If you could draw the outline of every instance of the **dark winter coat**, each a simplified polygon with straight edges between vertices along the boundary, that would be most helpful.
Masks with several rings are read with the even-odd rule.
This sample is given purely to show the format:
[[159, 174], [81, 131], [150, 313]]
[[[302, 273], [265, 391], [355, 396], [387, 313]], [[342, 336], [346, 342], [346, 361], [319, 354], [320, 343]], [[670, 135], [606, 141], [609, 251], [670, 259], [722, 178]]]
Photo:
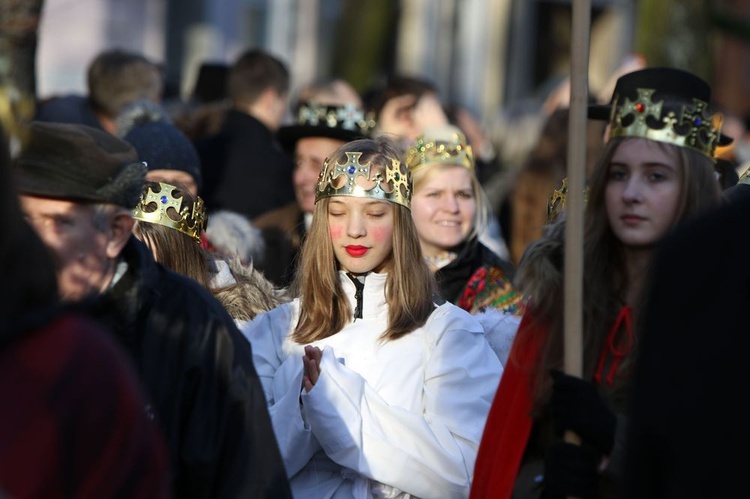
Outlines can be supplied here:
[[129, 269], [112, 288], [97, 298], [90, 308], [93, 316], [110, 328], [133, 358], [152, 405], [146, 408], [161, 424], [171, 455], [175, 497], [187, 498], [288, 497], [289, 491], [285, 472], [270, 421], [263, 392], [252, 363], [250, 346], [219, 302], [198, 283], [169, 270], [154, 261], [145, 245], [133, 237], [121, 254]]
[[220, 132], [214, 136], [197, 141], [195, 145], [198, 151], [204, 175], [204, 189], [202, 195], [209, 211], [224, 209], [237, 212], [250, 219], [295, 200], [292, 182], [293, 158], [281, 149], [271, 131], [261, 122], [248, 114], [234, 110], [230, 110]]

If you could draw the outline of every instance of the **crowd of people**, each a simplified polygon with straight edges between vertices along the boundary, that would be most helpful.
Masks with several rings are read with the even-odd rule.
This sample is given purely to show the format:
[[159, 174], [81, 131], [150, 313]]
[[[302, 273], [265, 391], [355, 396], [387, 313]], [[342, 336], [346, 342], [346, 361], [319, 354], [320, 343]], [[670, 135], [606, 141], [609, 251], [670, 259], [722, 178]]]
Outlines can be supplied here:
[[[695, 424], [718, 424], [715, 413], [695, 406], [695, 392], [730, 414], [729, 390], [711, 390], [736, 375], [724, 364], [706, 378], [690, 367], [707, 342], [698, 339], [720, 314], [729, 337], [709, 349], [712, 363], [727, 349], [744, 352], [740, 319], [749, 288], [723, 255], [745, 249], [730, 227], [744, 214], [748, 177], [739, 173], [741, 149], [721, 130], [707, 82], [684, 70], [643, 65], [615, 75], [608, 101], [592, 99], [588, 113], [584, 240], [582, 377], [563, 372], [565, 189], [568, 108], [560, 101], [538, 116], [532, 143], [515, 159], [462, 108], [447, 105], [432, 82], [402, 74], [361, 93], [342, 79], [293, 83], [284, 60], [255, 47], [223, 67], [205, 66], [215, 81], [194, 100], [178, 105], [165, 102], [160, 65], [138, 53], [107, 49], [89, 64], [87, 95], [61, 95], [40, 102], [18, 152], [11, 157], [5, 139], [0, 150], [0, 188], [7, 236], [0, 245], [3, 272], [16, 289], [0, 315], [0, 393], [15, 403], [0, 411], [0, 497], [39, 497], [562, 498], [708, 497], [731, 492], [742, 469], [700, 468], [720, 448], [704, 433], [692, 453], [687, 438]], [[683, 285], [677, 274], [709, 254], [717, 266], [712, 278]], [[733, 295], [705, 308], [706, 291], [727, 288]], [[742, 429], [744, 412], [730, 419]], [[678, 358], [663, 359], [670, 347]], [[671, 422], [691, 412], [685, 423]]]

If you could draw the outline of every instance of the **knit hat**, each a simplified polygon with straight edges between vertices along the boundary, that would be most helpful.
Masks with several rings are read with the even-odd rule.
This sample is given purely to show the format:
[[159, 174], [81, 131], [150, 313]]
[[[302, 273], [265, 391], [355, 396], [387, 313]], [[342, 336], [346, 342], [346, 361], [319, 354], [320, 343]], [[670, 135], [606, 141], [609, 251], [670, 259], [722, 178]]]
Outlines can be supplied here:
[[139, 202], [146, 171], [145, 166], [139, 162], [136, 151], [126, 142], [104, 131], [78, 124], [31, 122], [25, 142], [13, 162], [13, 168], [19, 192], [24, 194], [79, 201], [110, 203], [132, 209]]
[[199, 157], [193, 144], [190, 140], [180, 129], [176, 127], [163, 109], [159, 106], [149, 101], [137, 101], [124, 109], [117, 119], [117, 135], [121, 137], [135, 148], [141, 161], [145, 162], [149, 171], [162, 170], [177, 170], [185, 172], [192, 176], [200, 192], [202, 188], [202, 173]]

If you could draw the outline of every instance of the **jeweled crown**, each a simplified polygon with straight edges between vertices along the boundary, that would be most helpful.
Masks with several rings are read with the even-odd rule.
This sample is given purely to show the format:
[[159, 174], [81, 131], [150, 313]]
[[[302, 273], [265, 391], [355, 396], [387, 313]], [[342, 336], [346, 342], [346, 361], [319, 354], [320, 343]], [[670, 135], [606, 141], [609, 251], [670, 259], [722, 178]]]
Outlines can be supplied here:
[[406, 160], [407, 166], [411, 172], [417, 170], [426, 165], [435, 164], [448, 164], [461, 165], [474, 172], [475, 164], [471, 146], [467, 142], [465, 136], [459, 132], [453, 132], [447, 137], [443, 139], [434, 138], [426, 135], [420, 135], [416, 140], [414, 145], [407, 153]]
[[[385, 169], [385, 176], [380, 172], [372, 174], [372, 163], [360, 164], [361, 152], [346, 152], [346, 163], [342, 164], [337, 161], [326, 160], [318, 180], [316, 192], [316, 202], [324, 198], [334, 196], [350, 196], [377, 199], [396, 203], [410, 209], [411, 191], [411, 174], [398, 159], [392, 159]], [[375, 183], [372, 187], [366, 188], [360, 184], [361, 180]]]
[[193, 238], [197, 243], [201, 243], [201, 235], [206, 226], [206, 212], [203, 200], [197, 196], [194, 202], [178, 195], [180, 191], [178, 187], [162, 182], [158, 183], [159, 189], [155, 191], [156, 182], [149, 182], [138, 204], [133, 210], [133, 217], [138, 220], [161, 225], [177, 230]]
[[632, 101], [627, 97], [621, 103], [618, 96], [613, 104], [610, 119], [610, 138], [623, 137], [640, 137], [693, 149], [713, 159], [720, 138], [721, 114], [710, 115], [708, 103], [696, 98], [689, 104], [683, 104], [677, 108], [664, 106], [664, 99], [654, 103], [652, 99], [655, 89], [638, 88], [636, 101]]
[[[548, 199], [546, 212], [547, 218], [547, 224], [550, 224], [556, 221], [565, 208], [567, 203], [568, 186], [567, 177], [562, 179], [560, 187], [554, 190], [552, 194]], [[586, 186], [583, 191], [584, 195], [584, 204], [588, 201], [588, 197], [590, 188]]]
[[322, 105], [314, 101], [309, 101], [300, 105], [297, 111], [296, 125], [323, 126], [330, 128], [337, 128], [354, 132], [366, 137], [376, 124], [371, 118], [366, 117], [363, 111], [350, 104], [346, 104], [339, 106]]

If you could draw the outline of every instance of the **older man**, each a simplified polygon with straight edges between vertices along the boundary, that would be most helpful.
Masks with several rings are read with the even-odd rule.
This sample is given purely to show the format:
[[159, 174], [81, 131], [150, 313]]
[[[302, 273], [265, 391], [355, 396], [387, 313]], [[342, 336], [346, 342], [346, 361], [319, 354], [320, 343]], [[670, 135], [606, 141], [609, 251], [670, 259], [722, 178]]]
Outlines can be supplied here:
[[80, 124], [32, 123], [28, 139], [14, 163], [22, 210], [55, 257], [60, 292], [66, 301], [85, 301], [92, 316], [109, 327], [134, 361], [151, 402], [143, 409], [160, 423], [169, 446], [175, 497], [284, 497], [289, 495], [287, 480], [270, 423], [264, 396], [251, 361], [251, 349], [219, 302], [196, 283], [156, 264], [147, 248], [131, 235], [134, 222], [131, 213], [140, 196], [146, 170], [132, 146], [112, 135]]

